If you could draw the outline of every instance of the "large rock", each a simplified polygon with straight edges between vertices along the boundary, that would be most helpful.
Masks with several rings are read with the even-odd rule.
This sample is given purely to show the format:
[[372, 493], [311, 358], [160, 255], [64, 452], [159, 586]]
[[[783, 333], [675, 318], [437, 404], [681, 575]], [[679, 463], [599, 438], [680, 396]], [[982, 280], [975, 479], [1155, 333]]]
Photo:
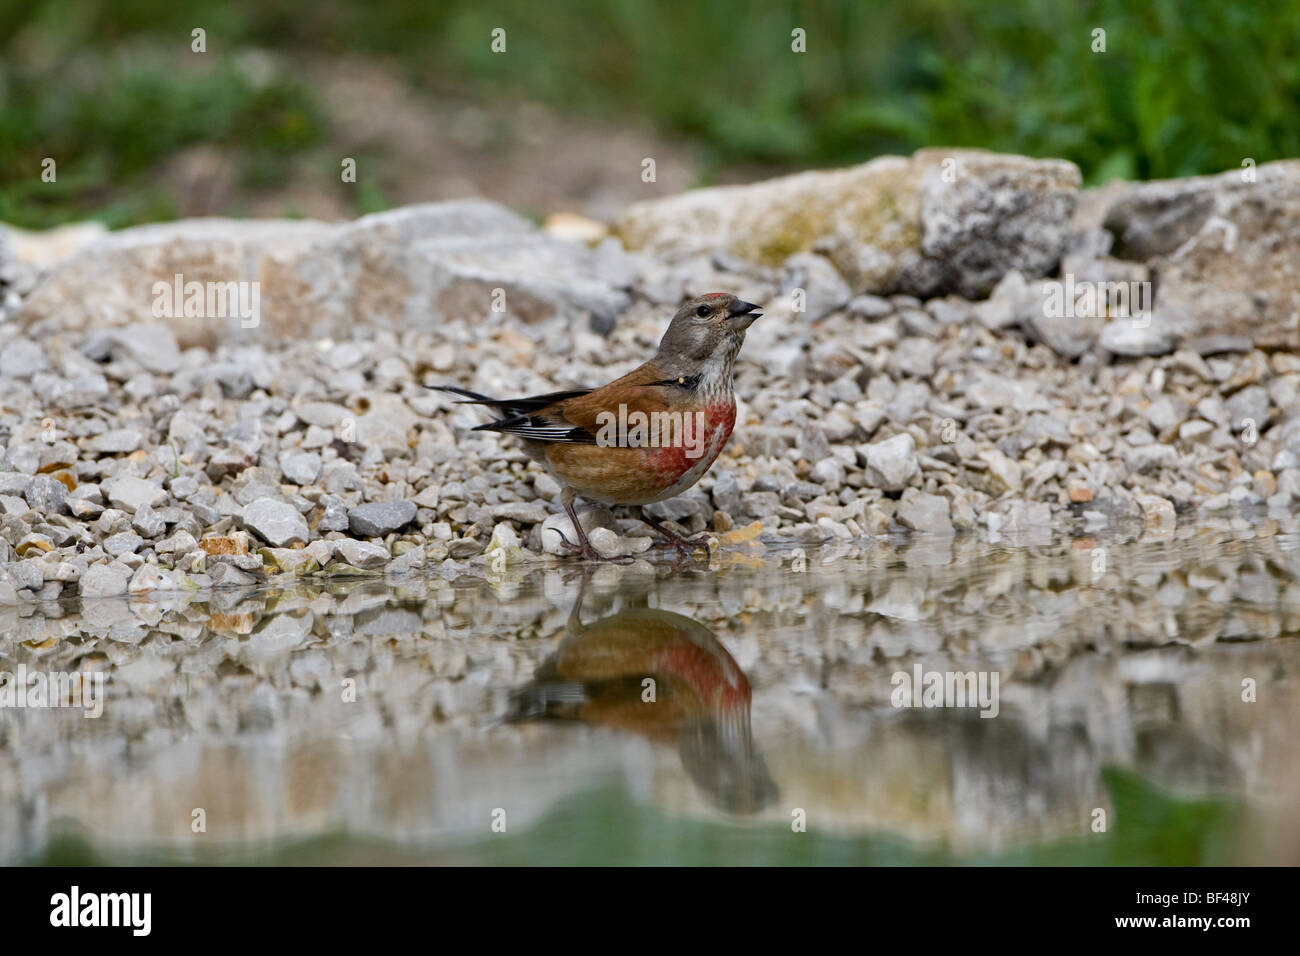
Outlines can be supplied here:
[[856, 292], [908, 293], [926, 297], [954, 292], [970, 297], [984, 294], [1011, 268], [1030, 276], [1042, 275], [1057, 264], [1067, 240], [1081, 174], [1073, 164], [972, 150], [926, 149], [908, 158], [884, 157], [847, 169], [807, 172], [749, 185], [703, 189], [633, 205], [615, 225], [625, 245], [676, 260], [723, 249], [744, 258], [775, 266], [797, 253], [816, 251], [828, 256]]
[[1241, 169], [1212, 176], [1134, 184], [1123, 191], [1104, 216], [1104, 226], [1115, 235], [1114, 256], [1147, 263], [1156, 279], [1155, 310], [1151, 320], [1163, 352], [1202, 339], [1226, 337], [1250, 339], [1257, 348], [1300, 348], [1300, 160], [1286, 160], [1257, 167], [1253, 182], [1244, 182]]
[[[524, 321], [535, 321], [558, 313], [587, 312], [607, 323], [631, 302], [627, 292], [598, 275], [593, 252], [583, 244], [551, 237], [518, 215], [492, 202], [471, 200], [406, 207], [344, 223], [199, 219], [131, 228], [89, 243], [58, 263], [24, 301], [17, 318], [26, 325], [52, 319], [68, 328], [168, 323], [181, 346], [305, 336], [350, 336], [358, 323], [397, 328], [431, 328], [451, 317], [483, 318], [494, 308], [493, 289], [505, 291], [500, 306]], [[172, 284], [179, 273], [185, 283], [259, 282], [257, 319], [155, 316], [155, 282]]]
[[8, 233], [11, 247], [18, 261], [37, 267], [47, 268], [67, 257], [83, 246], [102, 238], [108, 230], [98, 220], [68, 224], [42, 231], [29, 231], [8, 225], [4, 231]]

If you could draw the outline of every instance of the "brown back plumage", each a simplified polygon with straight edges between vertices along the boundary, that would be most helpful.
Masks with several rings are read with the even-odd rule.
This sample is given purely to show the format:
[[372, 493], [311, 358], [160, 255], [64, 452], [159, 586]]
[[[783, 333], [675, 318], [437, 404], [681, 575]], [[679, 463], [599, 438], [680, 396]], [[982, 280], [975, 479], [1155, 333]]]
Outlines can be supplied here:
[[727, 293], [711, 293], [689, 300], [678, 310], [662, 338], [655, 357], [629, 373], [599, 388], [571, 390], [513, 399], [496, 399], [455, 387], [437, 386], [438, 390], [462, 396], [467, 402], [486, 405], [504, 413], [500, 419], [477, 426], [476, 430], [491, 430], [543, 442], [595, 444], [601, 412], [616, 412], [621, 404], [630, 412], [652, 413], [685, 409], [700, 400], [699, 389], [706, 374], [721, 376], [725, 381], [707, 383], [710, 391], [730, 391], [730, 366], [749, 324], [757, 317], [756, 306]]

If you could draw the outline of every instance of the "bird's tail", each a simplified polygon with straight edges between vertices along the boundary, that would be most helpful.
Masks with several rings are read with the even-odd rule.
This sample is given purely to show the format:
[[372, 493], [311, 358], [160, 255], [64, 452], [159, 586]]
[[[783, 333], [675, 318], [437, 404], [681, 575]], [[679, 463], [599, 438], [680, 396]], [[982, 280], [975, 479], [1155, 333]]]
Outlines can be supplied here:
[[530, 415], [555, 403], [568, 399], [582, 396], [590, 393], [591, 389], [582, 389], [562, 391], [538, 395], [507, 399], [496, 399], [465, 389], [454, 386], [426, 386], [432, 389], [455, 395], [461, 396], [462, 400], [458, 404], [482, 404], [501, 411], [508, 418]]
[[575, 681], [535, 681], [511, 693], [505, 718], [506, 722], [520, 722], [549, 716], [562, 717], [567, 708], [586, 703], [589, 698], [586, 687], [583, 683]]
[[453, 386], [427, 386], [428, 388], [463, 397], [459, 404], [476, 404], [499, 405], [504, 404], [500, 401], [493, 399], [480, 393]]

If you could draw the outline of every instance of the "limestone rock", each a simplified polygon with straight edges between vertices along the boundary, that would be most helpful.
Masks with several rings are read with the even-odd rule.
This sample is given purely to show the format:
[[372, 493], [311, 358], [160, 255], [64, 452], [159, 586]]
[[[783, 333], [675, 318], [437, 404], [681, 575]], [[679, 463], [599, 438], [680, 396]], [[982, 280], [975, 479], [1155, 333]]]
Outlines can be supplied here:
[[414, 520], [417, 510], [416, 505], [410, 501], [366, 502], [349, 510], [349, 524], [352, 534], [363, 537], [381, 537], [402, 527]]
[[[551, 237], [508, 209], [487, 201], [467, 200], [411, 206], [367, 216], [350, 223], [205, 219], [140, 226], [105, 235], [61, 260], [24, 300], [16, 318], [23, 327], [54, 318], [74, 332], [91, 324], [138, 331], [134, 342], [114, 341], [149, 370], [170, 371], [177, 360], [165, 341], [151, 345], [144, 330], [163, 323], [182, 347], [247, 341], [251, 335], [272, 342], [307, 336], [349, 337], [359, 324], [394, 329], [432, 329], [449, 317], [483, 317], [492, 311], [494, 290], [501, 289], [505, 311], [525, 321], [581, 311], [609, 322], [629, 305], [629, 294], [598, 274], [593, 253], [586, 245]], [[245, 315], [227, 306], [224, 316], [168, 316], [168, 292], [178, 274], [188, 284], [258, 283], [257, 309]], [[251, 285], [241, 290], [252, 306]]]
[[375, 542], [346, 539], [338, 542], [336, 550], [338, 558], [348, 565], [359, 569], [368, 570], [381, 567], [389, 563], [391, 556], [386, 548]]
[[87, 598], [114, 596], [127, 594], [129, 578], [126, 572], [116, 567], [104, 565], [91, 565], [82, 575], [79, 583], [81, 596]]
[[130, 476], [124, 476], [112, 480], [111, 484], [105, 484], [109, 502], [116, 507], [133, 514], [141, 507], [161, 507], [168, 499], [168, 494], [161, 486], [151, 481]]
[[899, 522], [908, 528], [921, 532], [941, 534], [952, 534], [954, 529], [951, 519], [948, 499], [940, 495], [919, 494], [905, 494], [896, 512]]
[[243, 508], [242, 519], [245, 528], [255, 533], [274, 547], [284, 547], [297, 542], [307, 542], [310, 533], [302, 515], [293, 505], [281, 500], [266, 497], [255, 500]]
[[1217, 175], [1130, 185], [1106, 213], [1104, 224], [1115, 236], [1115, 255], [1147, 264], [1159, 278], [1153, 327], [1160, 326], [1168, 348], [1206, 336], [1243, 336], [1260, 348], [1296, 348], [1300, 341], [1300, 160], [1292, 159], [1258, 166], [1253, 182], [1244, 182], [1241, 169]]
[[863, 453], [869, 482], [874, 486], [886, 491], [898, 491], [905, 487], [920, 471], [916, 454], [915, 441], [909, 433], [904, 432], [888, 439], [865, 446]]
[[1001, 155], [975, 150], [926, 149], [909, 158], [883, 157], [846, 169], [807, 172], [744, 186], [715, 187], [633, 205], [614, 225], [626, 246], [676, 260], [713, 252], [717, 248], [756, 262], [777, 266], [796, 253], [816, 251], [829, 258], [856, 292], [907, 293], [925, 297], [955, 292], [971, 297], [985, 293], [1011, 268], [1031, 276], [1042, 275], [1058, 263], [1065, 246], [1080, 179], [1078, 169], [1068, 162]]

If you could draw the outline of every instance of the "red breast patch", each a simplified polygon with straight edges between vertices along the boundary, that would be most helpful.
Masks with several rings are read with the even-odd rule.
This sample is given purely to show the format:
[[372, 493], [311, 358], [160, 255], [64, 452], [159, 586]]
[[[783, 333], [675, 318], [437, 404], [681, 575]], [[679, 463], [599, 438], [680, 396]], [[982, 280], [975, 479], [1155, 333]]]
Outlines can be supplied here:
[[686, 448], [680, 444], [666, 446], [658, 449], [653, 453], [648, 462], [650, 469], [671, 483], [702, 462], [705, 469], [711, 466], [729, 437], [734, 426], [736, 409], [734, 399], [706, 404], [702, 409], [705, 414], [705, 431], [703, 438], [706, 451], [702, 457], [688, 457]]

